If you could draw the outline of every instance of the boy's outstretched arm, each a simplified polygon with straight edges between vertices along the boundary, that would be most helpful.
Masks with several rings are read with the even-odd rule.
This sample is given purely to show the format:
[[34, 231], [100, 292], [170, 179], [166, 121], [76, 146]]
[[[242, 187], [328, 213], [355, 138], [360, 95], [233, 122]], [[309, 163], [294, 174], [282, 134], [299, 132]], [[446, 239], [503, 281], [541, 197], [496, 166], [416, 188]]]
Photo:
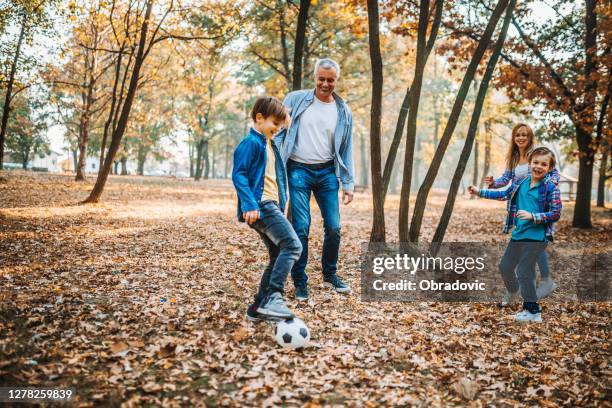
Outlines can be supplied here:
[[534, 223], [539, 224], [550, 222], [554, 222], [559, 220], [561, 213], [562, 205], [560, 197], [560, 190], [556, 185], [551, 193], [550, 200], [549, 211], [537, 213], [533, 213], [533, 219]]
[[251, 166], [255, 152], [251, 145], [252, 143], [245, 139], [239, 143], [234, 152], [233, 162], [232, 179], [234, 185], [241, 204], [241, 212], [244, 213], [251, 211], [259, 210], [259, 206], [249, 187], [248, 176], [248, 170]]

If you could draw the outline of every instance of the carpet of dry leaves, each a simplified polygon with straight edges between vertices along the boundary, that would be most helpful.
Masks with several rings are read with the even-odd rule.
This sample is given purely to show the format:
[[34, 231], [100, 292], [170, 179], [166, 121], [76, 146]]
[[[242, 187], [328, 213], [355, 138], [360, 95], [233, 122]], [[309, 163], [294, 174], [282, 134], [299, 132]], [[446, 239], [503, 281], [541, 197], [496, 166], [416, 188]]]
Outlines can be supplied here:
[[[281, 349], [273, 339], [273, 325], [245, 323], [244, 313], [267, 259], [263, 245], [249, 229], [235, 220], [235, 197], [229, 181], [213, 180], [197, 182], [164, 178], [111, 177], [100, 205], [80, 205], [94, 182], [74, 183], [72, 176], [0, 171], [0, 386], [28, 385], [74, 387], [81, 406], [214, 406], [218, 405], [355, 406], [491, 406], [537, 405], [544, 406], [610, 406], [612, 368], [610, 342], [611, 304], [544, 301], [544, 324], [516, 325], [510, 311], [500, 311], [490, 304], [410, 303], [368, 303], [359, 301], [360, 244], [368, 239], [372, 204], [368, 194], [358, 194], [355, 203], [342, 209], [343, 236], [339, 272], [350, 284], [356, 294], [341, 296], [321, 288], [319, 259], [322, 243], [321, 218], [314, 212], [310, 255], [311, 299], [307, 305], [294, 303], [292, 283], [286, 285], [291, 307], [305, 320], [312, 332], [312, 346], [300, 351]], [[508, 237], [499, 234], [504, 214], [504, 203], [460, 198], [446, 238], [452, 241], [505, 241]], [[567, 203], [559, 226], [558, 241], [611, 241], [612, 217], [609, 210], [594, 209], [595, 230], [581, 231], [570, 228], [572, 206]], [[424, 240], [431, 236], [445, 196], [434, 193], [425, 220]], [[396, 231], [397, 196], [389, 197], [389, 231]]]

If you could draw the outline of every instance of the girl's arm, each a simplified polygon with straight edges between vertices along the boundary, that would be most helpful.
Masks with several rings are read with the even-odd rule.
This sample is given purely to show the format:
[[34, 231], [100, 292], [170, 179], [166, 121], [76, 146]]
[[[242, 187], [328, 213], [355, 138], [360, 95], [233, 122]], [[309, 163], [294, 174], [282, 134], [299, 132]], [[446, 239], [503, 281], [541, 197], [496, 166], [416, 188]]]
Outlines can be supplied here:
[[539, 224], [558, 221], [560, 217], [562, 206], [560, 196], [560, 192], [559, 188], [555, 185], [553, 190], [551, 191], [549, 201], [549, 211], [537, 213], [533, 213], [533, 223]]
[[506, 169], [500, 178], [494, 179], [495, 180], [491, 183], [487, 186], [491, 189], [495, 189], [503, 187], [510, 183], [512, 181], [513, 177], [512, 171], [508, 169]]
[[503, 190], [499, 190], [479, 189], [478, 195], [483, 198], [495, 200], [506, 201], [511, 198], [513, 188], [512, 186], [508, 188]]
[[483, 198], [504, 201], [508, 200], [512, 194], [513, 186], [503, 190], [497, 190], [479, 189], [475, 186], [471, 185], [468, 187], [468, 191], [471, 195], [478, 196]]

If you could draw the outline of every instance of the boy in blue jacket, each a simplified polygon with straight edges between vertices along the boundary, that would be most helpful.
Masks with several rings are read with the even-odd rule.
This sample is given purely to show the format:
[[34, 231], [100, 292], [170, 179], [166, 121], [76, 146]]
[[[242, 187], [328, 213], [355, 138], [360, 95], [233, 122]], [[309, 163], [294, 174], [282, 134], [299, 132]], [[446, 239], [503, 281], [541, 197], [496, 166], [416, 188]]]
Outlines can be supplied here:
[[504, 233], [513, 228], [511, 239], [499, 266], [506, 288], [511, 297], [505, 304], [510, 305], [518, 296], [519, 288], [523, 299], [523, 310], [516, 315], [516, 320], [520, 322], [542, 322], [541, 311], [536, 292], [535, 281], [535, 265], [538, 258], [545, 249], [548, 242], [553, 241], [554, 223], [559, 220], [562, 207], [559, 188], [556, 183], [546, 176], [555, 168], [555, 154], [546, 147], [538, 147], [528, 155], [529, 165], [529, 176], [513, 182], [510, 188], [503, 190], [481, 190], [474, 186], [468, 186], [470, 194], [490, 199], [508, 200], [508, 214]]
[[248, 133], [235, 149], [232, 175], [232, 179], [238, 196], [238, 221], [245, 222], [260, 235], [269, 252], [269, 263], [263, 273], [254, 302], [247, 308], [247, 320], [256, 321], [264, 319], [288, 319], [294, 317], [283, 299], [285, 281], [294, 264], [301, 255], [302, 246], [291, 224], [284, 215], [287, 193], [286, 171], [277, 145], [272, 137], [283, 127], [288, 127], [289, 116], [281, 101], [272, 97], [261, 97], [256, 100], [251, 113], [253, 124]]

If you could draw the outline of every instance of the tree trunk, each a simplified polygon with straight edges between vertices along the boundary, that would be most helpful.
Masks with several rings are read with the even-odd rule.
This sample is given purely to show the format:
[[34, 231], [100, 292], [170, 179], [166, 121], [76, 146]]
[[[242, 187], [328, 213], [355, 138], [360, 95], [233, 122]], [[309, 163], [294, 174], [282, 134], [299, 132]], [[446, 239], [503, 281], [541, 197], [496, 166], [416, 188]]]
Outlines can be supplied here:
[[[434, 150], [437, 146], [439, 133], [440, 119], [440, 115], [438, 103], [438, 93], [434, 91], [433, 98], [433, 103], [434, 125], [433, 140], [433, 144]], [[437, 67], [437, 59], [434, 59], [434, 77], [437, 81], [438, 76]]]
[[76, 171], [78, 162], [78, 158], [77, 153], [78, 153], [78, 149], [71, 149], [72, 156], [74, 169], [76, 173]]
[[380, 47], [379, 28], [379, 12], [377, 0], [367, 0], [369, 35], [369, 47], [372, 75], [372, 93], [371, 102], [370, 135], [371, 175], [372, 183], [373, 205], [373, 224], [370, 238], [370, 242], [385, 242], [385, 223], [381, 167], [381, 125], [382, 103], [383, 77], [383, 65]]
[[100, 170], [96, 182], [89, 196], [84, 202], [89, 203], [98, 202], [103, 190], [110, 171], [111, 166], [115, 156], [120, 146], [121, 141], [126, 128], [134, 98], [137, 89], [140, 76], [140, 72], [145, 58], [145, 51], [146, 41], [153, 2], [150, 0], [146, 4], [146, 9], [141, 29], [137, 54], [127, 93], [126, 98], [121, 110], [121, 114], [117, 123], [117, 127], [114, 129], [108, 153], [105, 159], [104, 166]]
[[310, 3], [311, 0], [300, 0], [300, 6], [296, 31], [293, 64], [293, 73], [292, 90], [300, 90], [302, 82], [302, 66], [304, 46], [306, 34], [306, 28]]
[[415, 151], [415, 156], [413, 168], [413, 176], [412, 185], [419, 185], [420, 181], [420, 176], [419, 172], [421, 164], [420, 154], [421, 148], [421, 139], [422, 139], [421, 135], [417, 134], [416, 140]]
[[210, 173], [210, 168], [209, 147], [209, 143], [207, 139], [204, 143], [203, 155], [204, 163], [204, 179], [209, 179]]
[[416, 134], [417, 118], [426, 59], [426, 40], [428, 24], [429, 0], [420, 0], [420, 6], [417, 41], [416, 58], [416, 64], [414, 74], [414, 78], [411, 87], [411, 94], [407, 124], [405, 154], [398, 220], [399, 226], [399, 242], [404, 243], [409, 242], [409, 207], [412, 178], [412, 171], [416, 138]]
[[27, 149], [24, 149], [22, 157], [22, 168], [23, 170], [27, 170], [27, 166], [29, 161], [30, 153], [30, 148], [25, 148]]
[[601, 158], [599, 172], [597, 196], [597, 207], [605, 207], [605, 190], [606, 192], [605, 183], [608, 177], [608, 160], [612, 146], [609, 140], [602, 141], [602, 137], [604, 129], [604, 125], [607, 119], [609, 125], [609, 116], [608, 107], [612, 92], [612, 81], [609, 80], [606, 94], [600, 108], [599, 116], [596, 127], [596, 141], [600, 144]]
[[[479, 151], [478, 128], [478, 125], [475, 130], [474, 141], [474, 152], [473, 173], [472, 184], [477, 186], [478, 182], [478, 173]], [[474, 79], [473, 86], [475, 92], [478, 88], [478, 79]], [[474, 111], [477, 109], [475, 105]], [[482, 110], [482, 106], [478, 109]], [[484, 100], [483, 103], [484, 105]]]
[[280, 38], [282, 54], [282, 62], [285, 75], [288, 80], [290, 70], [289, 63], [289, 59], [287, 41], [286, 25], [285, 14], [286, 8], [285, 4], [280, 4], [278, 8], [279, 14], [279, 22]]
[[11, 111], [10, 107], [12, 100], [12, 93], [14, 82], [18, 59], [21, 52], [21, 48], [25, 34], [27, 22], [27, 14], [24, 14], [22, 21], [17, 45], [14, 57], [11, 66], [3, 108], [3, 110], [0, 128], [0, 170], [4, 169], [3, 168], [4, 150], [5, 140], [10, 112]]
[[485, 52], [489, 45], [496, 26], [503, 12], [507, 7], [509, 0], [500, 0], [496, 6], [490, 18], [484, 33], [480, 40], [466, 71], [455, 100], [444, 131], [429, 168], [417, 195], [415, 206], [410, 227], [410, 238], [411, 242], [417, 242], [419, 237], [424, 213], [429, 193], [436, 177], [448, 146], [455, 129], [472, 81]]
[[359, 133], [360, 147], [360, 156], [361, 172], [360, 170], [361, 178], [361, 185], [367, 188], [368, 184], [368, 166], [366, 153], [365, 138], [364, 133]]
[[89, 135], [88, 133], [89, 119], [85, 117], [86, 115], [84, 113], [81, 119], [80, 126], [78, 146], [79, 156], [76, 171], [75, 181], [86, 181], [85, 172], [87, 149], [88, 139]]
[[230, 153], [229, 155], [230, 148], [229, 144], [226, 144], [225, 147], [224, 167], [224, 179], [226, 179], [228, 178], [229, 168], [229, 163]]
[[595, 154], [592, 144], [592, 137], [595, 121], [595, 107], [597, 88], [596, 74], [597, 68], [596, 62], [597, 32], [597, 27], [595, 7], [595, 0], [585, 0], [585, 36], [584, 47], [585, 53], [584, 76], [585, 80], [584, 97], [584, 107], [579, 115], [579, 122], [575, 123], [576, 131], [576, 138], [580, 153], [579, 162], [579, 173], [575, 207], [572, 226], [578, 228], [591, 228], [591, 192]]
[[402, 138], [404, 128], [408, 114], [410, 101], [410, 87], [406, 91], [399, 113], [394, 134], [385, 163], [382, 179], [383, 187], [383, 206], [387, 193], [394, 167], [397, 154]]
[[484, 187], [484, 177], [488, 175], [490, 170], [491, 152], [491, 146], [492, 138], [491, 129], [491, 125], [488, 121], [484, 123], [485, 129], [485, 143], [484, 160], [483, 177], [478, 184], [480, 189]]
[[579, 171], [576, 196], [575, 206], [572, 226], [578, 228], [592, 228], [591, 217], [591, 196], [594, 158], [594, 153], [590, 147], [591, 135], [581, 127], [576, 127], [576, 133], [580, 151], [579, 162]]
[[89, 133], [90, 111], [92, 100], [93, 83], [90, 83], [84, 96], [81, 119], [79, 126], [79, 136], [78, 141], [79, 157], [76, 172], [75, 181], [85, 181], [85, 171]]
[[193, 158], [194, 150], [194, 144], [192, 141], [188, 141], [188, 145], [189, 163], [190, 174], [189, 176], [190, 178], [194, 177], [195, 173], [194, 172], [194, 156]]
[[[472, 184], [476, 187], [479, 183], [479, 167], [478, 169], [479, 161], [479, 149], [478, 130], [476, 130], [475, 138], [474, 143], [474, 152], [473, 171]], [[471, 198], [476, 198], [473, 196], [471, 196]]]
[[138, 175], [143, 176], [144, 174], [144, 165], [146, 161], [147, 156], [147, 152], [141, 147], [139, 147], [138, 155], [137, 172]]
[[121, 175], [128, 175], [127, 168], [127, 157], [122, 157], [120, 161], [121, 165]]
[[[311, 52], [310, 48], [309, 47], [309, 40], [307, 36], [305, 36], [303, 52], [302, 63], [302, 71], [303, 75], [302, 76], [304, 81], [305, 78], [306, 79], [311, 78], [309, 74], [310, 70], [309, 60]], [[306, 86], [310, 86], [308, 85], [313, 82], [308, 80], [307, 79], [307, 84]], [[301, 86], [304, 87], [305, 85], [304, 86], [303, 80], [302, 82]], [[303, 74], [306, 73], [305, 75]]]
[[216, 160], [214, 147], [212, 150], [211, 148], [210, 159], [210, 178], [214, 179], [215, 177], [215, 162]]
[[[111, 104], [108, 115], [107, 120], [105, 121], [102, 139], [101, 144], [98, 171], [103, 168], [105, 150], [109, 132], [111, 124], [115, 115], [115, 112], [117, 108], [117, 90], [120, 79], [122, 55], [124, 55], [121, 52], [117, 57], [113, 87], [112, 93]], [[122, 91], [123, 89], [123, 83], [122, 85]]]
[[94, 50], [85, 52], [85, 80], [84, 85], [86, 89], [83, 101], [83, 109], [80, 123], [79, 142], [79, 161], [75, 181], [85, 181], [85, 171], [89, 133], [91, 108], [94, 102], [94, 94], [96, 78], [95, 79], [97, 60], [97, 55], [95, 50], [98, 46], [97, 33], [94, 33], [93, 46]]
[[116, 175], [118, 174], [118, 171], [119, 161], [114, 161], [113, 164], [113, 174]]
[[204, 140], [203, 138], [198, 141], [198, 142], [196, 146], [196, 151], [197, 153], [195, 167], [195, 176], [194, 174], [195, 181], [199, 181], [201, 179], [202, 175], [203, 156], [204, 146]]
[[602, 154], [600, 163], [598, 183], [597, 198], [597, 207], [605, 207], [605, 183], [607, 178], [607, 174], [608, 160], [609, 151], [606, 147]]
[[459, 185], [462, 181], [463, 176], [478, 130], [478, 124], [487, 92], [492, 77], [504, 44], [511, 19], [516, 2], [516, 0], [511, 0], [505, 15], [501, 31], [493, 49], [493, 53], [488, 61], [486, 69], [476, 97], [475, 104], [465, 141], [451, 184], [443, 212], [432, 240], [431, 252], [435, 255], [444, 239], [445, 234], [451, 217]]
[[[406, 91], [399, 113], [394, 134], [385, 163], [383, 175], [383, 205], [385, 200], [389, 184], [393, 170], [398, 149], [402, 138], [404, 126], [407, 118], [410, 101], [410, 93], [411, 85]], [[443, 0], [436, 0], [436, 6], [434, 18], [432, 24], [431, 33], [427, 43], [425, 61], [427, 61], [428, 57], [434, 46], [441, 20], [443, 8]], [[437, 60], [434, 57], [434, 67]]]
[[143, 176], [144, 174], [144, 166], [146, 158], [146, 156], [139, 160], [138, 162], [137, 173], [139, 176]]

